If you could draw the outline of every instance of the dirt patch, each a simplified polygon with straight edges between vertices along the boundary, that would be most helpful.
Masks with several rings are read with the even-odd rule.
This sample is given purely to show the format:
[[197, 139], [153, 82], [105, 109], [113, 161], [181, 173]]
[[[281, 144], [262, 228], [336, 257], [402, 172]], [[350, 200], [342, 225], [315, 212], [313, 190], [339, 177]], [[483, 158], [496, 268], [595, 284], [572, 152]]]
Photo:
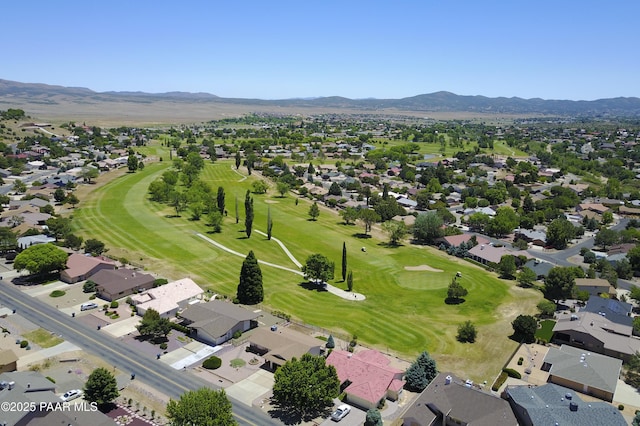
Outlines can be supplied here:
[[264, 199], [264, 203], [269, 204], [275, 204], [279, 203], [279, 201], [271, 200], [267, 200], [269, 199], [265, 200]]
[[422, 271], [439, 272], [443, 272], [443, 270], [433, 268], [427, 265], [420, 265], [416, 266], [405, 266], [404, 269], [410, 271]]

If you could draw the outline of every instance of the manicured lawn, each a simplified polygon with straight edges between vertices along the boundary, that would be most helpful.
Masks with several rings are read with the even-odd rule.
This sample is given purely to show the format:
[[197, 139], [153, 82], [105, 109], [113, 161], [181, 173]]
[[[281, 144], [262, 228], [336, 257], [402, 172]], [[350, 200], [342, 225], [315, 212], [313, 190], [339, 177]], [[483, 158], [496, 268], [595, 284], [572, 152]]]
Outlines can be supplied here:
[[553, 328], [557, 321], [549, 320], [544, 320], [540, 322], [540, 329], [539, 327], [535, 334], [536, 339], [540, 339], [550, 343], [553, 332]]
[[23, 334], [23, 338], [28, 341], [36, 344], [43, 348], [47, 348], [55, 346], [63, 342], [63, 339], [52, 333], [44, 329], [40, 328], [30, 332]]
[[[361, 226], [344, 226], [336, 213], [323, 208], [317, 221], [310, 221], [307, 213], [311, 203], [302, 199], [297, 206], [293, 193], [281, 199], [273, 194], [253, 195], [255, 212], [254, 229], [266, 231], [267, 208], [271, 208], [274, 236], [282, 241], [301, 263], [312, 253], [320, 252], [336, 263], [336, 287], [347, 288], [339, 276], [342, 242], [346, 242], [349, 268], [354, 273], [354, 290], [368, 297], [363, 303], [345, 300], [328, 293], [304, 289], [300, 275], [262, 265], [265, 293], [265, 307], [286, 312], [295, 319], [331, 330], [338, 337], [348, 338], [355, 333], [359, 341], [412, 358], [425, 349], [434, 354], [441, 370], [449, 369], [477, 380], [491, 380], [516, 344], [506, 338], [511, 332], [510, 322], [520, 313], [533, 313], [540, 296], [532, 290], [519, 289], [511, 282], [504, 281], [476, 266], [428, 247], [405, 245], [390, 249], [380, 239], [356, 237], [364, 231]], [[276, 243], [254, 232], [249, 240], [244, 233], [244, 196], [255, 176], [246, 179], [232, 168], [232, 160], [207, 164], [202, 176], [216, 191], [218, 186], [225, 187], [227, 216], [221, 233], [214, 235], [204, 223], [189, 220], [189, 211], [176, 218], [173, 208], [148, 201], [148, 185], [169, 167], [169, 162], [151, 164], [135, 174], [124, 174], [82, 196], [80, 207], [74, 212], [74, 227], [84, 238], [98, 238], [106, 243], [110, 254], [127, 259], [172, 279], [190, 276], [201, 286], [232, 297], [236, 290], [242, 258], [220, 250], [194, 234], [200, 233], [242, 254], [252, 249], [258, 259], [291, 268], [296, 267]], [[447, 286], [457, 271], [462, 272], [461, 284], [470, 290], [465, 303], [453, 306], [444, 304]], [[462, 344], [456, 341], [457, 325], [469, 319], [480, 329], [476, 344]], [[404, 268], [426, 265], [443, 272], [409, 271]], [[240, 223], [235, 223], [235, 198], [239, 203]]]

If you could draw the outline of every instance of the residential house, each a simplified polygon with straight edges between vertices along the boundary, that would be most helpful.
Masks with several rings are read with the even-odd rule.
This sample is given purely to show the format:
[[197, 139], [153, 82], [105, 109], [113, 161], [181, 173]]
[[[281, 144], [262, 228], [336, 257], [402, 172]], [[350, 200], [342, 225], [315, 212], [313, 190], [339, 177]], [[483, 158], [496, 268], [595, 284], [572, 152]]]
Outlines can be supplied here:
[[549, 372], [548, 382], [557, 384], [585, 394], [591, 395], [603, 400], [612, 402], [622, 366], [622, 360], [586, 351], [566, 345], [561, 345], [560, 348], [551, 347], [543, 361], [542, 370]]
[[345, 401], [366, 409], [376, 408], [384, 399], [397, 400], [404, 386], [403, 371], [390, 366], [390, 360], [378, 351], [372, 350], [366, 350], [355, 353], [335, 349], [329, 355], [326, 360], [327, 365], [331, 365], [335, 367], [341, 386], [341, 391], [345, 393]]
[[152, 275], [141, 273], [130, 269], [122, 268], [120, 269], [103, 269], [92, 275], [88, 279], [96, 283], [96, 292], [97, 296], [108, 301], [112, 301], [152, 288], [154, 283], [155, 279]]
[[18, 358], [16, 354], [10, 349], [0, 351], [0, 373], [15, 371], [17, 370], [17, 364]]
[[231, 303], [220, 300], [213, 300], [207, 303], [199, 303], [188, 306], [180, 315], [183, 320], [183, 325], [186, 325], [192, 331], [191, 336], [205, 343], [213, 345], [219, 345], [231, 339], [236, 332], [245, 332], [253, 328], [257, 327], [260, 314]]
[[175, 316], [179, 310], [186, 308], [189, 304], [196, 303], [202, 298], [203, 291], [194, 281], [189, 278], [184, 278], [149, 290], [131, 297], [136, 308], [137, 313], [142, 316], [149, 309], [153, 309], [159, 313], [161, 317], [167, 318]]
[[103, 269], [115, 269], [115, 263], [110, 259], [101, 256], [95, 257], [74, 253], [69, 256], [66, 263], [67, 269], [61, 272], [60, 277], [61, 281], [71, 284], [87, 279], [90, 276]]
[[532, 259], [523, 264], [530, 269], [535, 272], [537, 280], [543, 280], [547, 276], [549, 272], [554, 266], [554, 265], [548, 262], [537, 259]]
[[45, 235], [40, 234], [36, 235], [21, 237], [17, 239], [17, 245], [19, 249], [23, 250], [33, 245], [39, 244], [43, 244], [52, 243], [56, 241], [56, 239]]
[[640, 351], [640, 339], [632, 337], [632, 325], [618, 324], [607, 317], [596, 313], [581, 311], [566, 317], [561, 317], [556, 323], [553, 329], [552, 343], [565, 344], [593, 352], [628, 361], [636, 352]]
[[575, 284], [577, 291], [585, 291], [589, 292], [590, 296], [599, 297], [602, 293], [610, 296], [616, 296], [616, 291], [614, 287], [606, 280], [601, 278], [575, 278]]
[[0, 404], [19, 407], [32, 407], [32, 409], [12, 410], [0, 410], [0, 424], [22, 426], [79, 425], [106, 426], [115, 426], [116, 422], [97, 410], [51, 409], [62, 401], [56, 393], [56, 385], [39, 373], [30, 371], [23, 372], [7, 372], [0, 374]]
[[481, 236], [470, 233], [463, 233], [463, 234], [447, 236], [438, 239], [437, 241], [446, 246], [444, 247], [459, 247], [463, 243], [468, 244], [471, 239], [475, 236], [476, 241], [477, 245], [487, 245], [491, 242], [489, 240]]
[[272, 371], [283, 365], [293, 358], [299, 359], [302, 355], [309, 353], [313, 355], [319, 355], [324, 352], [323, 343], [319, 339], [293, 330], [285, 327], [272, 326], [270, 329], [264, 328], [260, 328], [251, 333], [249, 340], [249, 351], [262, 355], [265, 360], [266, 367]]
[[546, 245], [546, 232], [538, 230], [520, 229], [516, 229], [514, 232], [515, 239], [522, 239], [533, 245], [543, 247]]
[[409, 407], [402, 417], [404, 426], [458, 426], [462, 425], [485, 426], [517, 426], [518, 422], [508, 402], [502, 399], [462, 381], [450, 373], [443, 372], [438, 374]]
[[591, 211], [601, 215], [606, 212], [610, 210], [609, 208], [604, 205], [600, 203], [581, 203], [575, 208], [579, 212], [587, 211]]
[[494, 263], [499, 263], [502, 257], [506, 255], [511, 255], [516, 257], [523, 256], [530, 259], [533, 258], [528, 252], [522, 250], [518, 251], [511, 251], [504, 247], [497, 247], [492, 245], [478, 244], [468, 251], [469, 255], [472, 259], [483, 264]]
[[547, 426], [552, 425], [575, 426], [624, 426], [628, 424], [618, 409], [607, 403], [592, 401], [586, 402], [569, 389], [552, 383], [537, 387], [525, 386], [508, 386], [503, 394], [509, 403], [520, 425], [525, 426]]
[[402, 222], [408, 227], [412, 227], [415, 223], [416, 217], [412, 215], [400, 216], [402, 215], [396, 215], [391, 219], [395, 221]]
[[580, 312], [587, 312], [596, 313], [616, 323], [628, 326], [632, 326], [633, 322], [633, 318], [631, 317], [632, 305], [628, 303], [616, 300], [592, 295], [587, 302], [586, 306], [581, 308]]

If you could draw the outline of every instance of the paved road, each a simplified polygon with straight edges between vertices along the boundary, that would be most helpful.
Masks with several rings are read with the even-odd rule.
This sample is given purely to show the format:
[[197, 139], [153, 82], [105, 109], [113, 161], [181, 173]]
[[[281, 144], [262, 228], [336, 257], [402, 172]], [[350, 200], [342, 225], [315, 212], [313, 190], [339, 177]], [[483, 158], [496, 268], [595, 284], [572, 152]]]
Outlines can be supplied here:
[[[589, 239], [573, 246], [565, 250], [550, 252], [542, 252], [538, 250], [529, 250], [530, 254], [540, 259], [559, 266], [576, 266], [575, 264], [568, 261], [569, 258], [579, 254], [582, 248], [590, 249], [594, 247], [594, 238], [589, 238]], [[627, 290], [636, 285], [636, 284], [628, 280], [618, 279], [618, 288]], [[630, 219], [622, 218], [617, 224], [611, 227], [611, 229], [618, 231], [624, 230]]]
[[[137, 374], [134, 380], [140, 380], [152, 387], [174, 399], [178, 399], [185, 391], [198, 389], [202, 387], [217, 388], [214, 385], [192, 375], [187, 371], [177, 371], [152, 357], [136, 352], [122, 342], [86, 325], [48, 305], [25, 294], [12, 284], [5, 281], [0, 281], [0, 304], [16, 311], [37, 325], [59, 335], [88, 352], [97, 355], [107, 363], [114, 366], [123, 371]], [[257, 409], [253, 409], [231, 398], [234, 415], [241, 425], [259, 426], [268, 425], [281, 425], [280, 421], [272, 419]]]

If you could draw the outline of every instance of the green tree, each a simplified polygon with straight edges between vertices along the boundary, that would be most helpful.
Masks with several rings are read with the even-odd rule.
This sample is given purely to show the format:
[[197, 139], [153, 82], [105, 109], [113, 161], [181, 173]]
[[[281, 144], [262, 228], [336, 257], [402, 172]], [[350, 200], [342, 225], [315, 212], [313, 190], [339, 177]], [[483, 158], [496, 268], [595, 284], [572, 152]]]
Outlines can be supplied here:
[[618, 242], [619, 238], [619, 233], [611, 229], [606, 228], [599, 231], [596, 235], [594, 239], [594, 243], [599, 246], [601, 246], [604, 251], [606, 251], [607, 246], [610, 246]]
[[475, 325], [469, 320], [458, 326], [457, 340], [463, 343], [474, 343], [477, 336], [477, 331]]
[[334, 339], [332, 335], [329, 335], [329, 336], [327, 340], [326, 345], [325, 345], [327, 349], [331, 349], [335, 348], [335, 343]]
[[342, 280], [344, 281], [346, 280], [347, 270], [347, 255], [346, 242], [343, 242], [342, 255], [341, 268], [341, 272]]
[[511, 279], [515, 276], [517, 268], [516, 266], [515, 257], [511, 255], [502, 256], [498, 266], [499, 271], [502, 278]]
[[434, 211], [429, 211], [431, 212], [419, 214], [416, 218], [413, 229], [413, 234], [416, 241], [420, 243], [433, 244], [437, 238], [441, 238], [444, 234], [443, 225], [444, 223], [442, 218]]
[[337, 182], [333, 182], [330, 187], [329, 190], [328, 194], [330, 195], [341, 196], [342, 194], [342, 190]]
[[358, 217], [358, 211], [356, 208], [352, 207], [348, 207], [346, 208], [340, 212], [340, 216], [343, 218], [345, 225], [348, 225], [354, 223]]
[[573, 224], [565, 218], [560, 218], [552, 221], [547, 228], [547, 244], [557, 249], [561, 250], [567, 248], [568, 242], [576, 236], [576, 230]]
[[105, 252], [105, 243], [99, 240], [95, 239], [86, 239], [84, 246], [84, 252], [92, 255], [93, 256], [98, 256]]
[[94, 281], [90, 280], [87, 280], [83, 285], [83, 292], [87, 293], [91, 293], [96, 291], [96, 287], [97, 285]]
[[13, 191], [17, 194], [22, 194], [26, 192], [27, 188], [26, 184], [21, 180], [20, 179], [16, 179], [13, 186]]
[[324, 357], [306, 353], [299, 360], [295, 358], [287, 362], [274, 373], [273, 398], [275, 404], [283, 411], [290, 412], [307, 420], [315, 417], [333, 405], [333, 401], [340, 393], [340, 383], [334, 366], [326, 365]]
[[53, 217], [46, 220], [46, 225], [48, 230], [48, 234], [53, 236], [57, 239], [65, 239], [67, 235], [71, 234], [71, 219], [67, 217], [64, 218], [60, 217], [57, 218]]
[[496, 215], [489, 221], [485, 227], [485, 230], [490, 236], [501, 237], [510, 233], [519, 225], [519, 218], [516, 213], [511, 207], [505, 206], [497, 208]]
[[284, 198], [288, 192], [290, 188], [289, 186], [290, 185], [285, 182], [279, 181], [276, 185], [277, 192], [279, 193], [282, 198]]
[[145, 312], [141, 321], [136, 327], [141, 336], [156, 341], [166, 337], [172, 329], [170, 320], [166, 318], [162, 318], [156, 309], [148, 308]]
[[225, 210], [225, 191], [223, 187], [219, 186], [217, 190], [216, 202], [218, 211], [223, 214], [224, 214]]
[[458, 303], [465, 300], [463, 298], [468, 294], [468, 290], [459, 283], [455, 277], [448, 287], [447, 294], [447, 301], [450, 302]]
[[26, 270], [31, 274], [39, 275], [61, 270], [66, 268], [67, 253], [52, 244], [42, 244], [32, 245], [17, 255], [14, 261], [14, 269], [19, 271]]
[[265, 194], [267, 191], [269, 187], [267, 183], [263, 180], [253, 181], [252, 186], [253, 192], [257, 194]]
[[383, 426], [383, 422], [382, 417], [378, 409], [372, 409], [367, 410], [364, 426]]
[[537, 322], [535, 318], [531, 316], [527, 315], [519, 315], [512, 323], [513, 331], [514, 329], [513, 339], [517, 341], [523, 341], [526, 343], [533, 343], [535, 340], [535, 335], [537, 328]]
[[409, 390], [415, 392], [422, 392], [437, 375], [436, 361], [424, 350], [417, 358], [407, 370], [405, 376], [406, 383], [405, 387]]
[[244, 261], [241, 269], [239, 283], [237, 289], [237, 296], [240, 303], [251, 305], [262, 302], [264, 298], [262, 275], [258, 262], [252, 250], [250, 251]]
[[79, 176], [85, 181], [88, 183], [92, 183], [92, 180], [97, 178], [99, 175], [99, 171], [96, 167], [87, 166], [82, 168]]
[[350, 270], [347, 275], [347, 288], [350, 293], [353, 289], [353, 272]]
[[316, 201], [311, 206], [308, 213], [312, 220], [315, 221], [316, 221], [320, 214], [319, 208]]
[[549, 318], [553, 317], [554, 314], [556, 309], [556, 304], [552, 301], [545, 299], [544, 299], [538, 303], [537, 306], [540, 312], [540, 316], [545, 318]]
[[235, 156], [235, 162], [236, 170], [238, 170], [241, 164], [241, 159], [240, 152], [238, 151], [236, 151]]
[[130, 154], [127, 161], [128, 170], [131, 172], [135, 172], [138, 168], [138, 159], [135, 154]]
[[65, 202], [65, 203], [70, 204], [72, 207], [73, 209], [79, 203], [79, 199], [78, 198], [75, 194], [71, 193], [66, 197]]
[[545, 280], [544, 291], [546, 298], [556, 301], [561, 300], [565, 300], [572, 297], [575, 284], [575, 276], [572, 268], [566, 267], [554, 267], [549, 272]]
[[365, 229], [365, 235], [370, 231], [373, 224], [380, 220], [380, 217], [374, 210], [367, 208], [359, 210], [358, 218], [363, 222]]
[[268, 208], [267, 217], [267, 236], [268, 240], [271, 240], [272, 234], [273, 224], [272, 220], [271, 215], [270, 205]]
[[97, 368], [90, 374], [84, 386], [84, 399], [90, 402], [94, 402], [99, 406], [104, 406], [110, 403], [119, 396], [119, 392], [116, 379], [113, 374], [104, 368]]
[[216, 209], [213, 209], [209, 212], [208, 217], [208, 225], [212, 227], [213, 231], [213, 232], [217, 233], [221, 232], [223, 217], [222, 213]]
[[8, 227], [0, 227], [0, 252], [5, 252], [9, 250], [15, 250], [17, 247], [17, 237], [15, 233], [11, 231]]
[[248, 238], [250, 238], [252, 231], [252, 226], [254, 218], [254, 213], [253, 200], [248, 189], [245, 196], [245, 232]]
[[408, 234], [408, 230], [404, 222], [392, 220], [385, 222], [382, 225], [383, 230], [389, 234], [389, 244], [393, 246], [397, 246], [402, 239]]
[[57, 188], [54, 192], [53, 197], [54, 195], [54, 200], [58, 203], [62, 203], [66, 198], [66, 194], [64, 190], [60, 188]]
[[208, 388], [201, 388], [194, 391], [188, 391], [181, 395], [178, 401], [171, 399], [167, 405], [167, 417], [171, 420], [171, 424], [175, 426], [233, 426], [237, 425], [232, 413], [232, 405], [227, 397], [224, 389], [219, 390], [215, 390]]
[[531, 269], [527, 267], [523, 267], [517, 275], [517, 281], [521, 287], [531, 287], [536, 280], [537, 280], [537, 276], [535, 272]]
[[632, 426], [640, 426], [640, 412], [638, 412], [635, 416], [632, 421]]
[[235, 198], [235, 221], [237, 225], [239, 222], [239, 205], [237, 195]]
[[325, 282], [333, 278], [333, 271], [334, 267], [333, 262], [330, 262], [324, 255], [316, 253], [311, 255], [307, 258], [306, 262], [302, 269], [308, 279], [314, 280], [317, 284]]

